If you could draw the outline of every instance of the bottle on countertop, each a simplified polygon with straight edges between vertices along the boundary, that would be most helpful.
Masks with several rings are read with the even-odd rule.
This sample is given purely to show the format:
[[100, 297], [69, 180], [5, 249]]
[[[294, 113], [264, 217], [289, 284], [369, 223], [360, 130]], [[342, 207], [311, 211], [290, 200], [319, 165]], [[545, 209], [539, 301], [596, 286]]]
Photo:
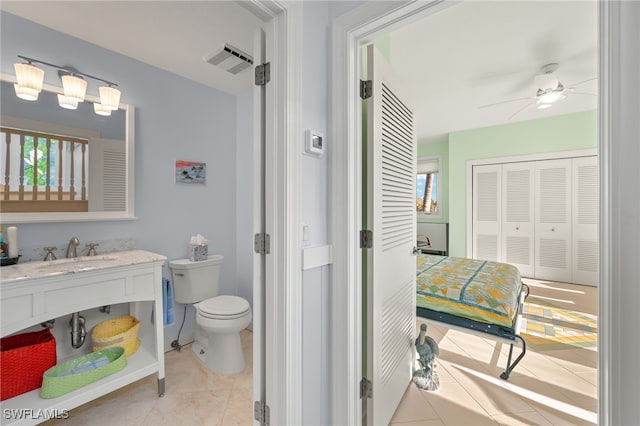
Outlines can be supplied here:
[[0, 228], [0, 258], [4, 258], [8, 257], [8, 245], [5, 240], [4, 237], [4, 229], [1, 225]]

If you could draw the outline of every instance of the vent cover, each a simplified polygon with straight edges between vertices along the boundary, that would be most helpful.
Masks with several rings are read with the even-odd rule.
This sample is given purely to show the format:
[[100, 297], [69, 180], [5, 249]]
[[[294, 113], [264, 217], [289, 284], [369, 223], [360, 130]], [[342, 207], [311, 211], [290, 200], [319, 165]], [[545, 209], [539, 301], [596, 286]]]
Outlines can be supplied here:
[[233, 74], [237, 74], [243, 70], [250, 67], [253, 63], [253, 59], [251, 56], [237, 48], [227, 43], [225, 43], [222, 48], [210, 55], [204, 58], [205, 61], [224, 70]]

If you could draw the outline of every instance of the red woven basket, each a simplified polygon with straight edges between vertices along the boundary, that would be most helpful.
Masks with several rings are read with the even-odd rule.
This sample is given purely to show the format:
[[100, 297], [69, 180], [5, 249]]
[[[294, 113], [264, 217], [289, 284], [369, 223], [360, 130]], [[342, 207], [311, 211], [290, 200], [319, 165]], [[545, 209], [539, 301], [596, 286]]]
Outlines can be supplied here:
[[56, 340], [48, 328], [42, 331], [19, 334], [0, 339], [0, 401], [22, 394], [41, 387], [44, 372], [56, 364]]

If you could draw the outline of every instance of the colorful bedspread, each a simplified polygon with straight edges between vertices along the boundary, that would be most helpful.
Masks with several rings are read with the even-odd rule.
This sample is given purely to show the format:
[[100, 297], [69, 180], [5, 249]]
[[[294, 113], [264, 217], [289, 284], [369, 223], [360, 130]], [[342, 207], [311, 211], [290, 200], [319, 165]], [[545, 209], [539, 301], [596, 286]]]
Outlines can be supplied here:
[[417, 306], [466, 318], [485, 323], [511, 327], [517, 311], [518, 299], [521, 289], [521, 281], [518, 269], [509, 264], [471, 259], [419, 254], [417, 258]]

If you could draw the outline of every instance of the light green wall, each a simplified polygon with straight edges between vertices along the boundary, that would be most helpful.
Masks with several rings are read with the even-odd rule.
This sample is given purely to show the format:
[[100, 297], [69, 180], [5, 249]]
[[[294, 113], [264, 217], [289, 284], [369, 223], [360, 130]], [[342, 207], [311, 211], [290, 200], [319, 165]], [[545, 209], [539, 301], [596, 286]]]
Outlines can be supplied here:
[[466, 212], [469, 207], [466, 202], [467, 162], [471, 160], [586, 149], [597, 147], [597, 111], [588, 111], [550, 118], [450, 133], [449, 139], [449, 201], [448, 206], [450, 255], [461, 257], [466, 256]]
[[441, 158], [441, 166], [440, 177], [442, 184], [442, 191], [438, 195], [438, 203], [442, 210], [442, 218], [431, 218], [418, 214], [417, 222], [448, 223], [448, 207], [449, 181], [448, 177], [449, 167], [449, 144], [448, 140], [437, 142], [438, 143], [419, 144], [417, 155], [419, 160], [421, 157], [440, 156]]

